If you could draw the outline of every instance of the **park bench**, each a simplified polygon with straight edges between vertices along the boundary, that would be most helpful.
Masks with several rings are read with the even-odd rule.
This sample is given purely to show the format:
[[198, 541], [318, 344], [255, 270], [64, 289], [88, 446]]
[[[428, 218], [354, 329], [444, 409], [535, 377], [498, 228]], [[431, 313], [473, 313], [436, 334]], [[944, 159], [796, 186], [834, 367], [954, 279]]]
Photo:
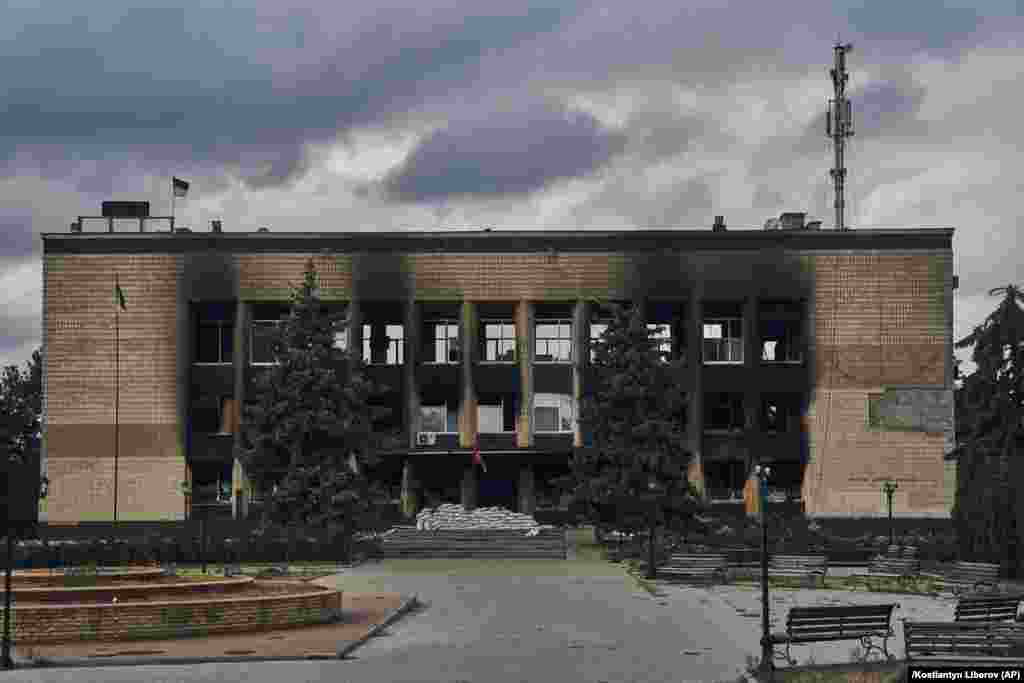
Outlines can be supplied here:
[[964, 597], [960, 597], [955, 608], [954, 622], [963, 623], [1019, 621], [1018, 617], [1019, 607], [1024, 595], [1019, 594], [1005, 595], [987, 594]]
[[[771, 635], [774, 657], [787, 660], [792, 666], [797, 663], [789, 651], [792, 645], [843, 640], [860, 640], [865, 656], [873, 649], [891, 659], [887, 646], [887, 640], [894, 635], [891, 619], [893, 611], [899, 604], [890, 604], [859, 606], [830, 606], [794, 607], [790, 609], [786, 622], [786, 632]], [[883, 641], [880, 647], [874, 640], [879, 638]], [[780, 644], [785, 646], [784, 653], [779, 648]]]
[[[768, 571], [770, 578], [798, 578], [808, 582], [813, 586], [820, 581], [823, 585], [825, 575], [827, 571], [827, 558], [823, 555], [770, 555]], [[760, 580], [760, 574], [755, 571], [755, 579]]]
[[1024, 664], [1024, 627], [1012, 624], [985, 622], [917, 622], [904, 620], [905, 657], [908, 663], [977, 664]]
[[920, 574], [920, 562], [917, 558], [894, 557], [887, 555], [882, 555], [875, 558], [868, 567], [868, 577], [873, 578], [893, 578], [904, 580]]
[[937, 573], [929, 573], [924, 576], [941, 579], [946, 586], [955, 594], [967, 592], [976, 592], [983, 588], [994, 591], [998, 585], [999, 565], [990, 563], [970, 562], [957, 561], [949, 568]]
[[667, 562], [657, 568], [657, 578], [675, 582], [694, 583], [702, 582], [711, 583], [717, 581], [723, 582], [727, 581], [726, 556], [721, 554], [681, 554], [677, 553], [670, 556]]

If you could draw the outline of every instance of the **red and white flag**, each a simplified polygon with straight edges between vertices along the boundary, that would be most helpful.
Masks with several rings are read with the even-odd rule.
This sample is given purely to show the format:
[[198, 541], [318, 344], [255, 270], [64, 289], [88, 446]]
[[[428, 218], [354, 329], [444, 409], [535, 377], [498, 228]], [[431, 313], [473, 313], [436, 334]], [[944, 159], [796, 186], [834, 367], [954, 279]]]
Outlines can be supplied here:
[[486, 466], [481, 455], [479, 443], [479, 437], [478, 434], [474, 442], [474, 446], [472, 454], [472, 463], [480, 465], [484, 472], [488, 472]]

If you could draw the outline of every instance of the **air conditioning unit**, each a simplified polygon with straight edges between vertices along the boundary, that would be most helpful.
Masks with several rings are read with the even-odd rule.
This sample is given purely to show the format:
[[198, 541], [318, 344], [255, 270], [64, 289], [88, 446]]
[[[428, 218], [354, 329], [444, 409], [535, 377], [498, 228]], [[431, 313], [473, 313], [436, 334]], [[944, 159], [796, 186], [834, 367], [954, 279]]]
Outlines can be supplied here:
[[436, 433], [432, 432], [417, 432], [416, 441], [417, 446], [431, 446], [436, 444]]

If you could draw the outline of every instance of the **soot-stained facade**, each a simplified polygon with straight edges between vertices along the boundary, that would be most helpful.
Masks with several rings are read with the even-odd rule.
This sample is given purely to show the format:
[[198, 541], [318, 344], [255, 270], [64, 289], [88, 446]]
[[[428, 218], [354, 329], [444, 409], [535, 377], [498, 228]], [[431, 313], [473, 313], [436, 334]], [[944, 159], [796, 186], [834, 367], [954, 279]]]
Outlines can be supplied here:
[[[774, 493], [800, 502], [812, 516], [874, 516], [886, 513], [880, 481], [897, 479], [896, 515], [948, 517], [956, 474], [945, 457], [952, 439], [952, 229], [827, 231], [798, 228], [769, 230], [365, 232], [358, 233], [190, 232], [80, 232], [45, 234], [44, 239], [44, 466], [51, 482], [43, 518], [56, 522], [112, 518], [114, 485], [114, 277], [120, 282], [128, 307], [118, 313], [118, 506], [120, 519], [171, 519], [200, 514], [244, 516], [257, 510], [260, 498], [231, 454], [253, 378], [272, 361], [265, 334], [285, 313], [291, 285], [301, 282], [304, 263], [312, 257], [321, 278], [321, 298], [349, 314], [350, 334], [342, 343], [363, 356], [369, 374], [390, 388], [384, 399], [402, 446], [389, 452], [382, 472], [408, 512], [438, 502], [502, 506], [526, 512], [565, 505], [550, 480], [566, 472], [570, 454], [586, 442], [576, 423], [588, 373], [589, 341], [602, 332], [601, 301], [637, 303], [664, 350], [686, 362], [688, 473], [711, 501], [736, 500], [754, 463], [772, 463]], [[471, 465], [472, 446], [477, 437], [487, 470]]]

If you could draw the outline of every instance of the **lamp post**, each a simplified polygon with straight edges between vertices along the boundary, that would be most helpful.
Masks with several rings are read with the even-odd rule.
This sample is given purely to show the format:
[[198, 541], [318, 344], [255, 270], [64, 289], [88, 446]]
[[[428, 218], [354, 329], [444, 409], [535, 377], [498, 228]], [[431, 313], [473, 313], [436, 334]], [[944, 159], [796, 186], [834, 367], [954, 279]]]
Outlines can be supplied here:
[[657, 578], [656, 567], [655, 537], [656, 533], [657, 515], [657, 505], [661, 491], [661, 487], [657, 482], [652, 480], [648, 483], [648, 488], [651, 493], [650, 526], [648, 568], [646, 578], [653, 580]]
[[770, 677], [773, 669], [773, 650], [770, 635], [769, 612], [768, 575], [768, 542], [766, 509], [767, 499], [767, 483], [770, 472], [770, 467], [758, 465], [755, 468], [755, 473], [758, 479], [760, 503], [760, 518], [762, 529], [761, 565], [762, 605], [762, 630], [761, 645], [762, 649], [761, 672]]
[[890, 550], [894, 543], [893, 512], [893, 497], [895, 492], [898, 488], [898, 483], [887, 479], [883, 484], [883, 491], [887, 497], [890, 538]]

